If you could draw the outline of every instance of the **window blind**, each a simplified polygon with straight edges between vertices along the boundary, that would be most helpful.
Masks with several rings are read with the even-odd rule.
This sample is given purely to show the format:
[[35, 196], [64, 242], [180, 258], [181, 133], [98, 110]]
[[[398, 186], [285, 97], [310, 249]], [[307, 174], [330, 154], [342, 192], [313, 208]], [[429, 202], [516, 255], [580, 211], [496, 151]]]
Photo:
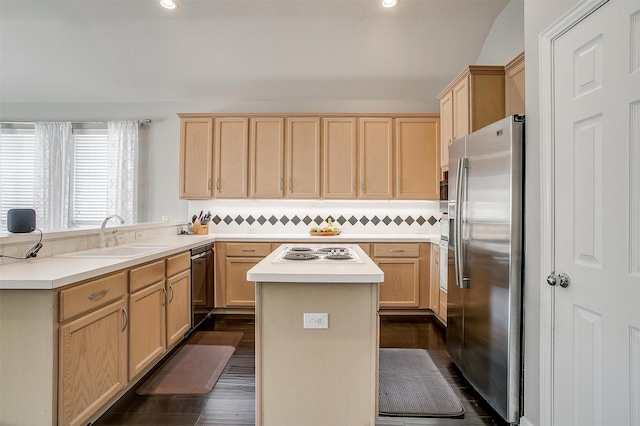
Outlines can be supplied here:
[[35, 137], [33, 129], [1, 129], [0, 134], [0, 228], [6, 231], [7, 219], [7, 210], [14, 208], [32, 208], [34, 203], [34, 171]]
[[108, 157], [108, 138], [107, 129], [74, 129], [75, 154], [74, 175], [74, 188], [72, 202], [72, 223], [76, 226], [83, 226], [100, 224], [107, 215]]

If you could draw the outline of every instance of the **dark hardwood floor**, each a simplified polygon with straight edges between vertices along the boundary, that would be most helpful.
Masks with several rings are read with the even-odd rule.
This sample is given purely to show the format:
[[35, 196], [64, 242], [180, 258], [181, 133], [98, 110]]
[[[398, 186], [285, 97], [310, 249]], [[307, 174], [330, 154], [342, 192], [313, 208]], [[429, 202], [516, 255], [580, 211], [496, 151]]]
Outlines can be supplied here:
[[[255, 425], [254, 320], [252, 316], [211, 316], [197, 330], [244, 331], [244, 336], [212, 391], [205, 395], [138, 396], [133, 388], [93, 424], [96, 426], [127, 425], [197, 426], [204, 425], [228, 426]], [[422, 348], [427, 350], [434, 362], [459, 396], [465, 409], [464, 417], [452, 419], [426, 418], [380, 417], [375, 426], [410, 426], [455, 425], [464, 426], [487, 425], [506, 426], [478, 397], [459, 376], [445, 350], [445, 330], [434, 318], [426, 316], [381, 316], [380, 347]]]

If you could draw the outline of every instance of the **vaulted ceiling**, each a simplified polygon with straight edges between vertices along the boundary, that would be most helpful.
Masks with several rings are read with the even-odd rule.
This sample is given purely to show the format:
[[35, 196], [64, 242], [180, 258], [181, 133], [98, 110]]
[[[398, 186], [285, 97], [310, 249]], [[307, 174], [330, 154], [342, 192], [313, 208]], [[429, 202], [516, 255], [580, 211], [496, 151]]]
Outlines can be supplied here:
[[0, 0], [0, 102], [145, 102], [223, 99], [273, 99], [279, 96], [291, 99], [396, 99], [435, 96], [465, 65], [475, 63], [494, 20], [510, 0], [401, 0], [395, 9], [383, 9], [377, 0], [179, 0], [180, 8], [174, 13], [161, 8], [156, 0]]

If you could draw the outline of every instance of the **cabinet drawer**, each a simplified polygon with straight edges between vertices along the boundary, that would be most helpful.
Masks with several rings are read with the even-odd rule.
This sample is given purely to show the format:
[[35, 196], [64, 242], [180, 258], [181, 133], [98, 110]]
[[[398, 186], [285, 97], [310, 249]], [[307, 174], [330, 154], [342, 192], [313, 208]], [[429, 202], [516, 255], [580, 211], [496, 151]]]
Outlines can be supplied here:
[[374, 257], [419, 257], [420, 253], [420, 243], [409, 243], [405, 244], [374, 244]]
[[268, 255], [272, 252], [270, 243], [226, 243], [226, 255], [229, 257], [263, 257]]
[[166, 276], [172, 276], [180, 272], [190, 269], [190, 252], [186, 252], [166, 258]]
[[165, 259], [158, 261], [136, 268], [130, 270], [130, 292], [134, 292], [149, 285], [164, 279], [165, 275]]
[[127, 291], [126, 287], [127, 281], [126, 271], [123, 271], [118, 273], [94, 280], [60, 292], [60, 323], [75, 316], [107, 304], [124, 296]]

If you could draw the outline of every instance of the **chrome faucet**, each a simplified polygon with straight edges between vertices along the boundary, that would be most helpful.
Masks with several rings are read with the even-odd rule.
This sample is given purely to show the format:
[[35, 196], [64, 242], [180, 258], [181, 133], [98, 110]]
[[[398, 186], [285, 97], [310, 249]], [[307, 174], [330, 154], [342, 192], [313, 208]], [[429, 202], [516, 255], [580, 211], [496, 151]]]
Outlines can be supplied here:
[[106, 246], [105, 233], [105, 228], [107, 223], [110, 219], [115, 218], [119, 219], [120, 223], [124, 224], [125, 220], [120, 216], [116, 214], [114, 214], [106, 217], [103, 221], [101, 227], [99, 238], [99, 247], [102, 248]]

